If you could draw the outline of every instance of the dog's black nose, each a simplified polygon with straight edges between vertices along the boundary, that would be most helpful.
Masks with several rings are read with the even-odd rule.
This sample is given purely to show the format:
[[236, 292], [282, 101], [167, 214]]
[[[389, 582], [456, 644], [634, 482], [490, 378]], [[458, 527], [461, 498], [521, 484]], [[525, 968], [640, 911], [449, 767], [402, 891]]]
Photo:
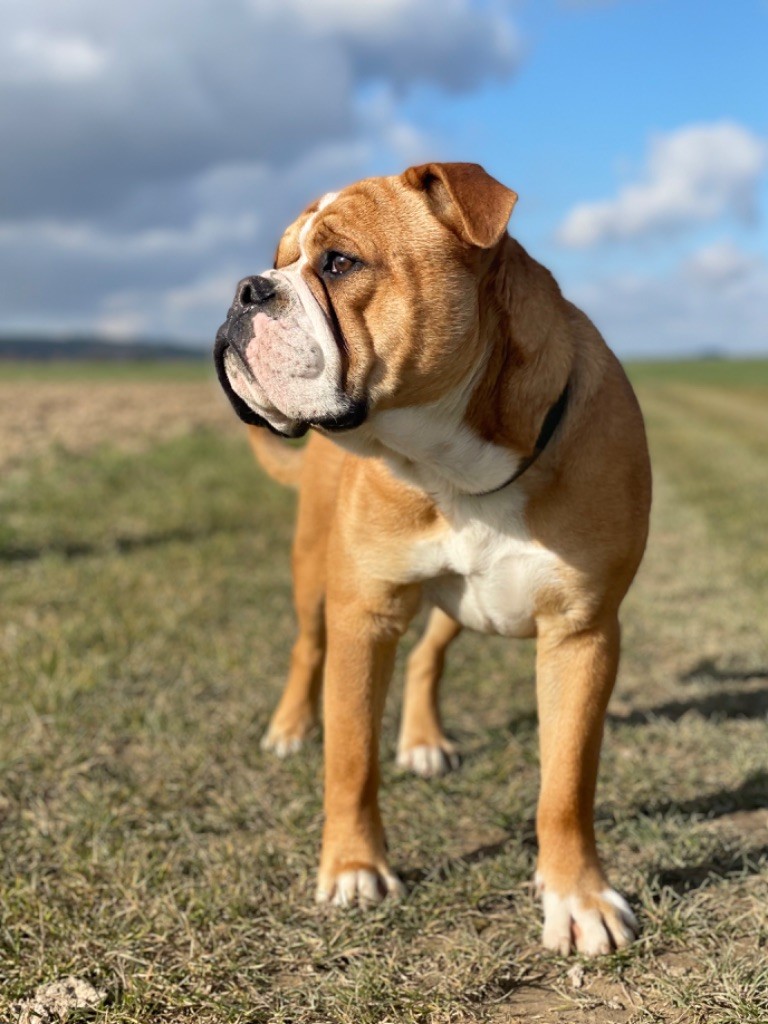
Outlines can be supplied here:
[[261, 276], [251, 276], [240, 281], [236, 290], [234, 305], [242, 310], [264, 304], [276, 294], [277, 289], [275, 283], [271, 279]]

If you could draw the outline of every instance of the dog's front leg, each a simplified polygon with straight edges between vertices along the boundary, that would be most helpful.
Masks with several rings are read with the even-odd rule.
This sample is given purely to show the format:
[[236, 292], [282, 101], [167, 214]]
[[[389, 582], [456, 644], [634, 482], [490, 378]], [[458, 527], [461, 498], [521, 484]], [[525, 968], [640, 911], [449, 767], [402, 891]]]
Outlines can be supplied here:
[[569, 634], [560, 621], [539, 625], [537, 676], [541, 756], [541, 791], [537, 819], [539, 847], [537, 882], [544, 904], [543, 944], [565, 955], [573, 948], [588, 955], [602, 954], [627, 945], [636, 937], [638, 925], [625, 900], [608, 885], [596, 849], [593, 820], [595, 791], [605, 711], [615, 681], [619, 652], [619, 623], [613, 615], [592, 628]]
[[324, 688], [325, 824], [317, 895], [318, 901], [336, 905], [369, 904], [380, 901], [386, 894], [401, 895], [402, 885], [387, 863], [385, 838], [378, 803], [379, 771], [379, 731], [388, 684], [391, 676], [398, 641], [418, 606], [418, 587], [387, 588], [378, 584], [372, 593], [364, 584], [347, 582], [329, 586], [327, 609], [328, 644]]

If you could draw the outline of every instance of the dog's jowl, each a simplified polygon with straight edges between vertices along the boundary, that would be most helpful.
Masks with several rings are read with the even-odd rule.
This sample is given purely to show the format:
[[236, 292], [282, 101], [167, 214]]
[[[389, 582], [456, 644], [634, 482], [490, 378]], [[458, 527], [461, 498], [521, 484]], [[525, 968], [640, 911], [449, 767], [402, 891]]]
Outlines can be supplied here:
[[[296, 750], [316, 722], [322, 689], [325, 741], [325, 823], [317, 899], [340, 905], [372, 903], [403, 889], [390, 864], [378, 803], [380, 718], [398, 641], [422, 602], [432, 608], [424, 636], [410, 657], [397, 760], [420, 775], [439, 774], [457, 765], [457, 754], [442, 731], [436, 696], [446, 648], [463, 627], [510, 637], [536, 637], [541, 766], [536, 880], [544, 905], [544, 946], [563, 952], [603, 953], [630, 943], [638, 927], [629, 906], [607, 881], [594, 841], [593, 805], [605, 709], [615, 680], [619, 654], [619, 607], [638, 567], [646, 542], [651, 484], [644, 428], [637, 402], [620, 365], [587, 317], [563, 297], [555, 281], [506, 231], [517, 196], [474, 164], [427, 164], [395, 177], [365, 180], [314, 202], [283, 235], [273, 269], [243, 279], [215, 344], [218, 379], [250, 431], [255, 452], [272, 476], [301, 488], [293, 566], [299, 629], [285, 690], [264, 742], [280, 756]], [[297, 437], [312, 431], [300, 452], [273, 436]]]

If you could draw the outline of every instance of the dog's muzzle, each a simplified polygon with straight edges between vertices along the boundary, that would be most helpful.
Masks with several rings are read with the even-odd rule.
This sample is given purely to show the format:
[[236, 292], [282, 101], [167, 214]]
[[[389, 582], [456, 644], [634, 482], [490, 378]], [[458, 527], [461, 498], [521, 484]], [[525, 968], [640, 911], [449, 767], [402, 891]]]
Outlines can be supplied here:
[[264, 426], [273, 431], [273, 429], [266, 419], [258, 414], [248, 406], [232, 388], [227, 374], [225, 362], [225, 355], [230, 349], [243, 366], [243, 372], [249, 372], [234, 342], [230, 340], [229, 330], [231, 325], [228, 319], [217, 331], [214, 349], [214, 361], [218, 380], [235, 412], [242, 421], [248, 424], [259, 426]]
[[241, 420], [251, 425], [264, 426], [274, 433], [291, 438], [301, 437], [312, 427], [331, 432], [353, 429], [363, 423], [368, 413], [367, 402], [345, 397], [344, 407], [334, 415], [305, 421], [297, 420], [292, 421], [290, 432], [279, 430], [263, 415], [255, 411], [234, 390], [227, 371], [227, 359], [236, 359], [240, 373], [254, 381], [253, 373], [246, 357], [246, 350], [253, 337], [253, 317], [260, 312], [275, 318], [279, 312], [281, 303], [276, 282], [270, 278], [252, 275], [239, 282], [232, 305], [228, 311], [226, 321], [218, 328], [214, 348], [214, 360], [218, 379], [234, 410]]
[[244, 353], [252, 336], [252, 317], [260, 311], [267, 312], [277, 296], [277, 286], [273, 280], [258, 275], [245, 278], [238, 283], [233, 301], [228, 311], [226, 321], [218, 328], [214, 348], [214, 359], [217, 377], [235, 412], [242, 421], [250, 425], [263, 426], [280, 436], [301, 437], [307, 432], [308, 425], [300, 424], [287, 435], [278, 430], [263, 416], [253, 410], [233, 389], [227, 372], [226, 359], [228, 351], [238, 363], [240, 370], [247, 378], [252, 378], [252, 372]]

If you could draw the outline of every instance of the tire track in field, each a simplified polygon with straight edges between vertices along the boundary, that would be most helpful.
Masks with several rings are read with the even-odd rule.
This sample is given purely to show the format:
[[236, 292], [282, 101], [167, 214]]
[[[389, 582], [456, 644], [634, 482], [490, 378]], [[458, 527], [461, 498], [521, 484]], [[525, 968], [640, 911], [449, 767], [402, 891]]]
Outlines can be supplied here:
[[710, 545], [730, 546], [739, 568], [739, 584], [753, 587], [764, 602], [768, 580], [768, 547], [764, 542], [768, 501], [768, 433], [763, 426], [763, 411], [754, 416], [733, 412], [738, 406], [738, 393], [732, 403], [720, 403], [731, 411], [728, 422], [713, 418], [710, 408], [695, 397], [692, 402], [681, 400], [675, 388], [671, 394], [665, 387], [641, 390], [641, 403], [645, 412], [654, 468], [657, 478], [663, 473], [674, 487], [680, 500], [696, 506], [710, 525]]
[[623, 617], [626, 644], [622, 675], [627, 690], [644, 703], [653, 691], [657, 697], [670, 694], [670, 682], [708, 660], [720, 666], [747, 671], [766, 662], [765, 611], [768, 606], [768, 558], [762, 538], [765, 530], [766, 470], [751, 448], [735, 448], [726, 431], [706, 417], [706, 410], [689, 411], [663, 388], [642, 389], [640, 398], [647, 417], [653, 464], [654, 494], [648, 549], [636, 582], [627, 599]]
[[765, 598], [765, 591], [755, 591], [744, 579], [741, 555], [718, 536], [701, 507], [682, 498], [674, 479], [659, 467], [654, 473], [654, 496], [649, 543], [638, 577], [626, 600], [622, 614], [625, 642], [622, 676], [644, 702], [670, 695], [670, 680], [680, 678], [705, 660], [745, 670], [765, 660], [765, 644], [757, 624], [757, 604]]
[[654, 389], [666, 404], [680, 407], [698, 419], [704, 418], [712, 427], [716, 427], [735, 441], [762, 449], [762, 455], [768, 455], [768, 391], [730, 390], [707, 386], [666, 383]]

